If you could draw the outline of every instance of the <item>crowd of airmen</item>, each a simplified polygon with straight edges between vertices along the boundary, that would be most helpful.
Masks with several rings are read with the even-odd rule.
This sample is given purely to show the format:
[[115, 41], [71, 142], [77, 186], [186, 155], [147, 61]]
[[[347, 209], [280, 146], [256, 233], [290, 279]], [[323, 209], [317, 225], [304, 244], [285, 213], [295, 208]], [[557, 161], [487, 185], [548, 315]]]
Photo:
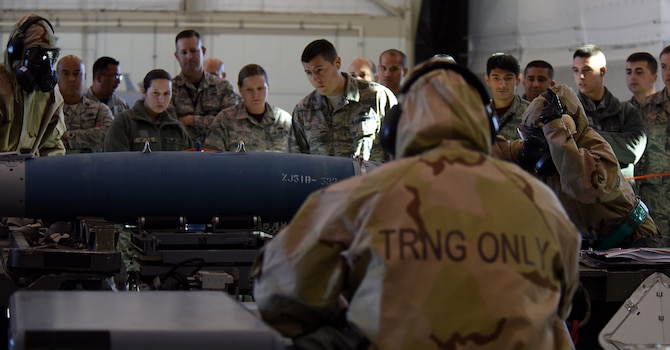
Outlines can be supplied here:
[[[333, 45], [325, 39], [315, 40], [306, 47], [301, 58], [305, 73], [315, 90], [298, 103], [292, 113], [267, 103], [269, 81], [267, 72], [257, 64], [246, 65], [239, 71], [237, 83], [239, 95], [226, 77], [223, 62], [216, 58], [204, 59], [205, 52], [199, 32], [185, 29], [176, 36], [174, 54], [182, 70], [176, 77], [160, 69], [150, 71], [143, 80], [142, 97], [131, 107], [114, 93], [122, 78], [118, 60], [103, 56], [93, 64], [93, 85], [84, 91], [85, 66], [80, 58], [68, 54], [57, 62], [58, 86], [65, 101], [63, 109], [66, 127], [62, 138], [68, 153], [141, 150], [148, 146], [155, 151], [179, 151], [196, 147], [221, 151], [262, 151], [293, 152], [361, 158], [366, 160], [385, 161], [390, 157], [379, 147], [377, 134], [384, 116], [393, 105], [409, 68], [405, 54], [397, 49], [390, 49], [381, 53], [377, 64], [365, 57], [354, 58], [347, 72], [343, 72], [341, 59]], [[633, 95], [629, 101], [620, 101], [604, 85], [607, 70], [605, 53], [596, 45], [584, 45], [573, 53], [573, 75], [579, 98], [591, 126], [605, 138], [614, 150], [623, 174], [647, 204], [661, 232], [669, 232], [670, 208], [665, 195], [667, 166], [667, 120], [670, 110], [667, 88], [655, 93], [658, 65], [653, 55], [645, 52], [633, 53], [627, 60], [625, 73], [628, 86]], [[548, 88], [555, 85], [553, 67], [549, 62], [538, 60], [529, 62], [522, 73], [519, 61], [511, 54], [495, 53], [488, 59], [484, 79], [492, 94], [492, 104], [500, 126], [499, 135], [508, 140], [520, 139], [518, 127], [528, 104]], [[670, 84], [670, 46], [660, 53], [661, 72], [665, 85]], [[516, 94], [521, 83], [524, 87], [524, 95]]]
[[[405, 266], [403, 247], [419, 242], [418, 234], [428, 235], [418, 211], [421, 201], [406, 199], [405, 216], [386, 210], [394, 203], [378, 200], [378, 186], [389, 185], [404, 194], [428, 185], [417, 198], [474, 190], [477, 194], [458, 199], [477, 199], [479, 182], [473, 181], [461, 186], [445, 178], [434, 184], [424, 181], [427, 177], [444, 176], [445, 167], [456, 173], [485, 164], [486, 193], [498, 191], [514, 193], [519, 208], [511, 204], [506, 210], [542, 209], [544, 217], [531, 221], [539, 227], [554, 224], [552, 231], [529, 229], [527, 218], [487, 212], [491, 220], [467, 220], [467, 224], [482, 225], [478, 242], [512, 242], [518, 230], [520, 239], [539, 234], [553, 234], [566, 240], [555, 253], [563, 257], [563, 266], [527, 264], [522, 269], [540, 269], [561, 286], [538, 287], [562, 298], [560, 318], [566, 318], [567, 304], [576, 290], [577, 237], [590, 241], [596, 249], [631, 246], [667, 246], [669, 211], [667, 200], [668, 130], [670, 69], [670, 45], [659, 54], [664, 90], [654, 92], [658, 63], [650, 53], [632, 53], [626, 63], [626, 79], [633, 96], [630, 101], [620, 101], [605, 87], [606, 63], [605, 53], [596, 45], [585, 45], [574, 51], [572, 67], [576, 92], [565, 84], [555, 84], [553, 65], [544, 61], [529, 61], [522, 75], [520, 62], [512, 55], [497, 52], [488, 59], [484, 79], [492, 98], [477, 78], [447, 55], [437, 55], [419, 68], [403, 83], [408, 71], [406, 56], [394, 48], [381, 53], [377, 67], [368, 58], [356, 58], [345, 73], [334, 45], [322, 38], [308, 43], [300, 57], [306, 76], [315, 90], [297, 103], [291, 114], [267, 103], [269, 84], [267, 71], [255, 63], [242, 67], [237, 80], [238, 93], [224, 75], [222, 61], [203, 61], [206, 51], [196, 30], [184, 30], [175, 37], [175, 56], [182, 70], [175, 78], [161, 68], [149, 71], [142, 82], [142, 97], [131, 107], [114, 93], [121, 80], [120, 62], [110, 57], [100, 57], [93, 66], [93, 84], [85, 90], [86, 70], [82, 60], [70, 54], [59, 59], [52, 25], [45, 19], [31, 14], [18, 22], [10, 37], [0, 78], [0, 152], [32, 151], [40, 156], [103, 151], [179, 151], [195, 149], [295, 152], [383, 161], [399, 158], [371, 174], [385, 181], [365, 182], [371, 177], [356, 177], [309, 197], [314, 205], [295, 215], [322, 223], [336, 244], [324, 244], [303, 229], [312, 225], [293, 224], [264, 250], [265, 270], [300, 257], [320, 258], [319, 254], [288, 254], [301, 240], [281, 242], [291, 232], [325, 250], [336, 270], [343, 266], [339, 249], [348, 244], [366, 246], [386, 242], [390, 250], [392, 230], [386, 230], [386, 241], [349, 238], [370, 233], [357, 224], [378, 228], [398, 218], [409, 218], [422, 229], [407, 243], [400, 232], [400, 263], [387, 257], [388, 266]], [[395, 117], [396, 125], [413, 139], [386, 143], [384, 131]], [[422, 169], [419, 177], [403, 177], [414, 185], [400, 187], [396, 170], [408, 166]], [[434, 197], [434, 205], [460, 218], [468, 211]], [[537, 258], [545, 257], [546, 249], [555, 239], [537, 240]], [[387, 217], [382, 221], [368, 215], [367, 201]], [[503, 223], [508, 229], [496, 237], [486, 226]], [[343, 205], [319, 204], [319, 195], [335, 197]], [[479, 246], [479, 256], [468, 256], [490, 263], [495, 259]], [[482, 201], [466, 209], [479, 218]], [[333, 228], [339, 225], [356, 232], [346, 236]], [[435, 191], [434, 185], [457, 187], [443, 193]], [[345, 208], [349, 222], [339, 216], [334, 208]], [[545, 199], [529, 206], [533, 192]], [[500, 187], [495, 172], [511, 181]], [[441, 223], [444, 215], [426, 215], [428, 219]], [[369, 196], [346, 185], [364, 186]], [[524, 96], [516, 94], [519, 84], [524, 83]], [[465, 233], [445, 232], [449, 236], [466, 237]], [[386, 296], [373, 287], [373, 298]], [[549, 302], [546, 310], [555, 313], [555, 303]], [[268, 274], [285, 282], [285, 274]], [[320, 267], [319, 262], [296, 268]], [[438, 271], [449, 268], [435, 261]], [[545, 222], [552, 214], [561, 220]], [[279, 313], [278, 327], [286, 323]], [[204, 69], [211, 64], [212, 74]], [[441, 294], [435, 300], [445, 302]]]
[[[143, 80], [142, 97], [132, 108], [113, 93], [122, 78], [118, 61], [109, 57], [99, 58], [93, 66], [93, 85], [84, 92], [85, 70], [83, 61], [75, 56], [65, 56], [58, 61], [59, 88], [65, 100], [64, 111], [67, 130], [62, 136], [68, 153], [85, 152], [143, 150], [148, 142], [152, 150], [185, 150], [198, 145], [206, 149], [229, 151], [235, 150], [293, 152], [361, 158], [366, 160], [385, 161], [389, 158], [376, 143], [376, 135], [386, 112], [394, 105], [404, 77], [408, 72], [407, 57], [400, 50], [390, 49], [380, 53], [378, 64], [365, 57], [354, 58], [347, 72], [341, 72], [341, 60], [332, 44], [325, 40], [315, 40], [306, 47], [301, 58], [305, 73], [315, 90], [298, 103], [291, 114], [267, 102], [269, 81], [267, 72], [260, 65], [250, 64], [240, 70], [237, 83], [239, 95], [225, 77], [223, 62], [216, 58], [203, 59], [206, 52], [199, 34], [192, 29], [177, 34], [175, 56], [182, 70], [174, 79], [163, 70], [152, 70]], [[659, 65], [653, 55], [643, 52], [632, 53], [626, 63], [626, 81], [633, 95], [629, 101], [620, 101], [604, 85], [607, 70], [605, 53], [596, 45], [584, 45], [573, 54], [573, 75], [579, 98], [591, 127], [598, 131], [612, 146], [624, 175], [647, 204], [661, 232], [670, 232], [670, 207], [664, 194], [668, 160], [665, 152], [667, 141], [667, 120], [670, 109], [667, 87], [657, 93], [654, 88]], [[555, 83], [553, 66], [547, 61], [536, 60], [528, 63], [522, 73], [517, 59], [510, 54], [496, 53], [488, 59], [484, 80], [492, 94], [492, 103], [500, 125], [499, 135], [509, 140], [520, 138], [518, 127], [529, 103]], [[665, 48], [659, 56], [664, 84], [670, 84], [667, 66], [670, 62], [670, 48]], [[524, 87], [524, 95], [516, 94], [521, 83]]]
[[[572, 72], [579, 101], [587, 117], [589, 126], [595, 130], [608, 142], [617, 158], [623, 175], [635, 189], [635, 193], [646, 203], [660, 233], [667, 235], [670, 231], [670, 204], [664, 194], [668, 191], [667, 178], [670, 161], [666, 152], [668, 148], [668, 119], [670, 112], [668, 89], [670, 85], [670, 46], [663, 49], [659, 55], [661, 75], [665, 88], [656, 93], [654, 85], [657, 79], [659, 65], [654, 56], [647, 52], [636, 52], [629, 55], [626, 61], [625, 75], [628, 88], [633, 95], [628, 101], [619, 101], [605, 85], [605, 78], [608, 73], [605, 54], [597, 45], [583, 45], [573, 53]], [[549, 62], [538, 60], [529, 62], [522, 73], [517, 58], [508, 54], [494, 54], [488, 59], [485, 80], [491, 91], [496, 114], [500, 122], [500, 134], [507, 139], [519, 138], [518, 126], [529, 104], [549, 87], [555, 86], [554, 69]], [[524, 94], [520, 97], [515, 91], [521, 83], [524, 87]]]
[[[146, 75], [142, 84], [142, 97], [131, 107], [113, 93], [122, 79], [119, 60], [109, 57], [100, 57], [93, 65], [93, 85], [84, 93], [85, 67], [81, 58], [71, 55], [63, 57], [57, 62], [56, 72], [60, 78], [58, 86], [65, 99], [64, 111], [67, 130], [63, 138], [68, 153], [142, 150], [148, 146], [154, 151], [179, 151], [194, 148], [221, 151], [234, 151], [241, 149], [248, 151], [298, 152], [325, 155], [351, 157], [380, 161], [388, 159], [375, 140], [385, 114], [397, 101], [393, 91], [398, 91], [403, 77], [407, 72], [407, 59], [403, 53], [394, 49], [384, 52], [380, 57], [380, 65], [386, 73], [383, 80], [388, 87], [364, 79], [350, 79], [347, 73], [340, 72], [341, 60], [332, 44], [326, 40], [315, 40], [304, 49], [302, 60], [306, 75], [316, 90], [299, 102], [292, 113], [268, 104], [269, 78], [264, 68], [256, 64], [247, 64], [238, 73], [238, 94], [232, 84], [226, 79], [223, 62], [216, 58], [203, 59], [206, 52], [199, 33], [193, 30], [184, 30], [175, 37], [175, 56], [182, 70], [174, 78], [162, 69], [153, 70]], [[356, 118], [354, 123], [348, 122], [352, 115]]]

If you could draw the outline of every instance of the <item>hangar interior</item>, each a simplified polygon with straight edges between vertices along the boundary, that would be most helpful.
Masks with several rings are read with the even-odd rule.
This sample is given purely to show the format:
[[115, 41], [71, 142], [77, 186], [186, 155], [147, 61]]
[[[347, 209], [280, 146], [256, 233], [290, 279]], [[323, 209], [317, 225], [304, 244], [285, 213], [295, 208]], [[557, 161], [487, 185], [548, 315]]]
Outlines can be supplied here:
[[[607, 86], [618, 98], [629, 99], [624, 77], [625, 58], [632, 52], [645, 51], [657, 55], [668, 42], [670, 9], [662, 0], [585, 1], [574, 0], [552, 3], [523, 0], [490, 0], [456, 1], [445, 4], [435, 1], [424, 1], [427, 13], [422, 16], [422, 1], [402, 0], [382, 0], [292, 1], [288, 4], [279, 0], [238, 1], [174, 0], [120, 1], [85, 1], [5, 0], [0, 15], [0, 40], [6, 42], [14, 24], [21, 16], [33, 11], [54, 21], [62, 55], [75, 54], [90, 66], [97, 57], [108, 55], [120, 60], [122, 72], [129, 78], [119, 90], [132, 96], [145, 73], [158, 66], [175, 75], [179, 67], [174, 56], [174, 36], [181, 30], [193, 27], [202, 33], [207, 56], [223, 59], [228, 76], [235, 85], [236, 74], [242, 66], [255, 61], [267, 70], [270, 82], [270, 101], [287, 110], [292, 110], [296, 102], [312, 89], [305, 78], [298, 58], [305, 45], [316, 38], [324, 38], [334, 42], [344, 66], [357, 57], [367, 57], [376, 62], [381, 52], [389, 48], [396, 48], [406, 53], [410, 68], [419, 59], [424, 60], [429, 53], [449, 53], [476, 73], [485, 74], [485, 60], [494, 52], [507, 52], [518, 58], [522, 66], [534, 59], [546, 60], [555, 67], [557, 81], [574, 87], [571, 71], [572, 52], [581, 45], [591, 42], [603, 48], [608, 60]], [[656, 88], [663, 88], [659, 80]]]
[[[186, 28], [200, 31], [207, 56], [223, 59], [230, 82], [237, 86], [237, 73], [246, 63], [259, 63], [269, 74], [269, 102], [291, 112], [298, 101], [313, 90], [300, 64], [300, 54], [307, 43], [322, 37], [334, 43], [345, 67], [356, 57], [366, 57], [377, 63], [380, 52], [393, 47], [406, 53], [410, 67], [434, 54], [448, 53], [483, 78], [488, 57], [497, 51], [515, 55], [523, 66], [531, 60], [546, 60], [555, 67], [555, 81], [575, 88], [572, 72], [572, 52], [583, 44], [597, 44], [606, 52], [608, 72], [605, 84], [616, 97], [627, 101], [631, 96], [625, 81], [625, 58], [633, 52], [645, 51], [657, 56], [670, 42], [670, 5], [662, 0], [567, 0], [554, 2], [526, 0], [328, 0], [135, 0], [3, 0], [0, 12], [0, 41], [6, 43], [18, 18], [33, 12], [48, 19], [54, 26], [62, 56], [72, 54], [81, 57], [89, 69], [97, 57], [110, 56], [119, 60], [124, 79], [118, 93], [131, 104], [138, 98], [142, 79], [149, 70], [160, 67], [175, 75], [180, 71], [175, 55], [175, 35]], [[73, 215], [88, 217], [67, 229], [76, 231], [99, 252], [78, 256], [63, 252], [26, 254], [32, 232], [9, 234], [9, 239], [17, 248], [5, 258], [18, 275], [0, 275], [0, 283], [13, 286], [0, 291], [0, 305], [9, 306], [10, 293], [23, 289], [97, 289], [102, 281], [114, 290], [130, 277], [135, 282], [134, 289], [155, 289], [155, 277], [172, 275], [170, 289], [189, 289], [189, 285], [204, 289], [225, 290], [243, 302], [250, 292], [249, 265], [266, 238], [258, 232], [273, 234], [283, 227], [308, 194], [335, 179], [358, 175], [365, 166], [349, 160], [340, 174], [333, 164], [311, 164], [322, 171], [310, 172], [293, 157], [277, 160], [261, 159], [257, 162], [274, 162], [272, 174], [293, 195], [281, 215], [273, 216], [272, 208], [264, 208], [263, 222], [246, 212], [236, 216], [234, 207], [227, 213], [207, 213], [190, 226], [180, 218], [133, 217], [132, 208], [120, 213], [109, 212], [109, 205], [99, 209], [106, 215], [135, 223], [121, 228], [89, 216], [90, 201], [110, 201], [105, 195], [69, 198], [70, 209], [32, 208], [37, 212], [58, 220], [57, 214], [72, 215], [71, 208], [81, 211]], [[593, 337], [645, 279], [658, 269], [625, 269], [611, 273], [595, 269], [586, 273], [583, 283], [593, 289], [575, 298], [593, 300], [593, 313], [582, 317]], [[145, 276], [109, 275], [121, 263], [120, 256], [108, 252], [123, 230], [136, 231], [127, 238], [142, 249]], [[185, 179], [198, 176], [186, 168], [164, 168], [158, 163], [137, 163], [132, 176], [148, 182], [164, 170]], [[195, 196], [179, 198], [193, 204], [192, 213], [206, 213], [206, 202], [218, 195], [229, 197], [263, 189], [227, 187], [209, 194], [207, 201]], [[183, 231], [198, 231], [202, 226], [227, 236], [209, 236], [206, 250], [193, 255], [190, 246], [203, 244], [203, 238], [175, 235], [172, 229], [178, 227]], [[69, 294], [57, 294], [55, 302], [30, 293], [14, 300], [17, 305], [61, 303]], [[53, 276], [51, 270], [22, 274], [30, 269], [43, 269], [47, 261], [71, 264]], [[72, 175], [81, 184], [91, 180], [75, 171], [96, 161], [82, 158], [80, 163], [71, 163]], [[44, 159], [24, 166], [22, 176], [51, 167]], [[129, 167], [118, 163], [117, 176], [104, 186], [115, 189], [126, 184], [118, 180]], [[303, 186], [298, 191], [286, 184], [303, 184], [306, 175], [319, 180], [315, 185]], [[202, 268], [198, 261], [217, 260], [221, 269]], [[148, 197], [161, 187], [137, 187]], [[194, 183], [185, 190], [200, 193], [208, 189]], [[82, 296], [82, 303], [100, 303], [97, 299]], [[30, 195], [11, 189], [8, 197]], [[25, 213], [18, 210], [0, 216], [20, 216]], [[212, 168], [225, 174], [226, 168], [212, 163]], [[657, 92], [664, 87], [662, 79], [656, 81]], [[109, 338], [94, 338], [90, 341], [105, 343]], [[40, 310], [26, 309], [28, 314], [38, 314]], [[608, 316], [598, 321], [597, 311]], [[648, 283], [665, 282], [663, 276]], [[249, 320], [249, 327], [263, 327]], [[56, 313], [47, 313], [57, 322]], [[524, 94], [520, 84], [516, 94]], [[209, 251], [221, 248], [227, 253]], [[136, 232], [151, 231], [150, 236]], [[85, 78], [90, 86], [91, 73]], [[161, 259], [163, 264], [152, 264]]]

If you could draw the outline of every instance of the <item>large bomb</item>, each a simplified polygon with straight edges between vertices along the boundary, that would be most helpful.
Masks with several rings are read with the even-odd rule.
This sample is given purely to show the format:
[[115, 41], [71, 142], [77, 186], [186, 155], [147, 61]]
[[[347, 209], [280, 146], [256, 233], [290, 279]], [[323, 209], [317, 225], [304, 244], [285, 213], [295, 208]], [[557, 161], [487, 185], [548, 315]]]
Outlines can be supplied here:
[[0, 216], [30, 217], [51, 220], [68, 220], [88, 216], [101, 217], [113, 222], [134, 223], [140, 217], [182, 217], [193, 223], [210, 222], [215, 216], [256, 216], [270, 222], [288, 222], [309, 194], [325, 186], [372, 169], [376, 164], [346, 158], [286, 153], [254, 152], [247, 153], [173, 152], [115, 152], [111, 153], [78, 154], [24, 159], [16, 155], [0, 156]]

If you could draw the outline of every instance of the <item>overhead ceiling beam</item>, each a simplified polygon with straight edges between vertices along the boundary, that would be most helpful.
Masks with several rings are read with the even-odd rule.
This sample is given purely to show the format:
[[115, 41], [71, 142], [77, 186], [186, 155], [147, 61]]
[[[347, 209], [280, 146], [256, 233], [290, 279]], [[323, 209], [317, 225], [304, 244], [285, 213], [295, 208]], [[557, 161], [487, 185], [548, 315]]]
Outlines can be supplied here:
[[400, 7], [396, 7], [391, 5], [384, 0], [372, 0], [374, 3], [381, 7], [391, 15], [394, 17], [402, 18], [403, 16], [403, 12], [401, 8]]

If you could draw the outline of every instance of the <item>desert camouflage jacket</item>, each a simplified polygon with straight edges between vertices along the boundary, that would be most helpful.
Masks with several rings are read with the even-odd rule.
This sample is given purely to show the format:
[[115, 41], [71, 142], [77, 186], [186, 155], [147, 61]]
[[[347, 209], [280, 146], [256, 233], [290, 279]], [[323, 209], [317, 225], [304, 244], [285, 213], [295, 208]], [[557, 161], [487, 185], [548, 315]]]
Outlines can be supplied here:
[[345, 313], [347, 323], [365, 335], [376, 349], [572, 349], [571, 342], [564, 325], [578, 281], [577, 258], [579, 247], [578, 234], [555, 195], [543, 184], [513, 164], [490, 157], [491, 139], [489, 122], [479, 96], [457, 73], [435, 70], [416, 81], [409, 92], [399, 97], [403, 107], [396, 144], [398, 159], [387, 163], [365, 175], [348, 179], [311, 195], [287, 227], [270, 241], [256, 261], [255, 300], [264, 320], [290, 338], [305, 334]]
[[[608, 236], [610, 232], [629, 216], [636, 206], [637, 199], [632, 187], [624, 178], [613, 150], [603, 136], [590, 127], [582, 105], [574, 91], [565, 85], [552, 87], [560, 98], [568, 116], [556, 119], [543, 126], [539, 124], [539, 117], [543, 109], [544, 97], [540, 96], [530, 104], [523, 118], [524, 124], [531, 126], [540, 125], [548, 143], [550, 153], [557, 170], [554, 174], [542, 179], [556, 193], [570, 217], [586, 240], [597, 242]], [[524, 141], [507, 142], [499, 139], [494, 148], [494, 156], [519, 163], [519, 153]], [[645, 237], [659, 235], [651, 217], [647, 217], [633, 234], [633, 240]], [[570, 131], [571, 125], [575, 132]]]

